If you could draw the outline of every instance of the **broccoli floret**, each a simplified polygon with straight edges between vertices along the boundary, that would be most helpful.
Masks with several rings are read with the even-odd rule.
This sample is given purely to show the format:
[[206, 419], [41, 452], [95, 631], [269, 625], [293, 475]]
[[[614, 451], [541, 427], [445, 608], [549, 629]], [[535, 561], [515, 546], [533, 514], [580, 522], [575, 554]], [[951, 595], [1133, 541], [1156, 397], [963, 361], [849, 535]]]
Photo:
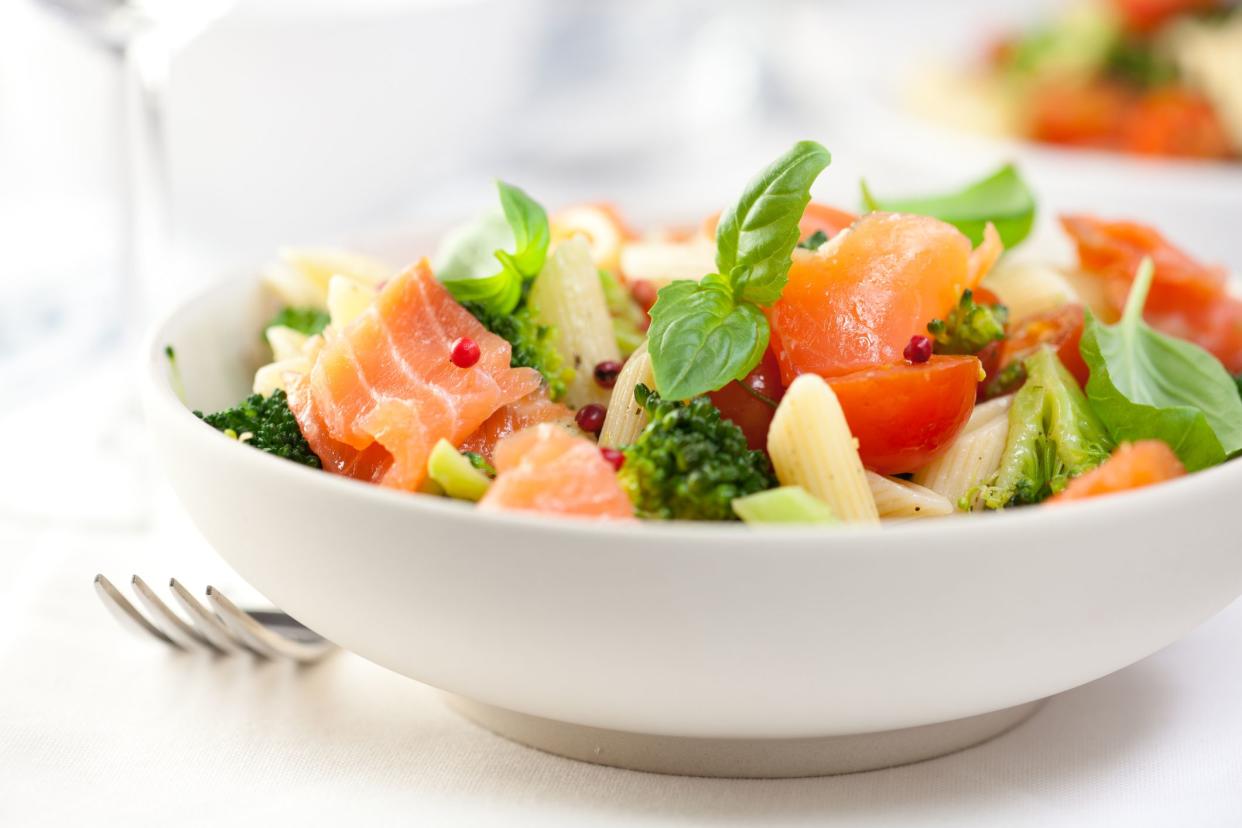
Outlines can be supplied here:
[[990, 379], [984, 388], [983, 398], [992, 399], [1018, 390], [1026, 380], [1026, 370], [1023, 361], [1014, 361], [1005, 366]]
[[829, 240], [829, 236], [822, 230], [817, 230], [808, 237], [797, 244], [798, 248], [816, 251]]
[[290, 328], [309, 336], [322, 332], [330, 321], [330, 315], [324, 310], [308, 307], [300, 308], [286, 305], [264, 326], [265, 330], [271, 327], [282, 326]]
[[[992, 509], [1040, 502], [1063, 489], [1069, 480], [1097, 466], [1109, 457], [1113, 444], [1106, 430], [1091, 409], [1076, 381], [1049, 346], [1044, 346], [1025, 360], [1026, 383], [1015, 396], [1009, 415], [1009, 432], [999, 471], [991, 484], [983, 486], [979, 493], [983, 505]], [[973, 501], [972, 493], [963, 499]]]
[[255, 393], [233, 408], [207, 415], [199, 411], [192, 412], [209, 425], [232, 438], [246, 443], [262, 451], [314, 468], [322, 468], [321, 461], [313, 452], [305, 439], [289, 406], [286, 392], [279, 389], [267, 398]]
[[934, 341], [934, 352], [940, 354], [975, 355], [989, 344], [1004, 339], [1009, 310], [1003, 304], [981, 305], [975, 303], [972, 290], [968, 289], [963, 292], [958, 304], [949, 314], [947, 320], [934, 319], [926, 326]]
[[478, 303], [465, 303], [464, 307], [491, 332], [507, 340], [511, 346], [511, 356], [510, 363], [512, 367], [530, 367], [540, 372], [547, 382], [549, 397], [555, 401], [564, 397], [568, 383], [573, 377], [573, 370], [563, 366], [563, 360], [555, 346], [554, 328], [536, 322], [529, 306], [523, 304], [509, 314], [494, 314]]
[[762, 452], [749, 450], [743, 432], [732, 422], [722, 419], [719, 412], [707, 397], [697, 397], [685, 402], [665, 401], [643, 384], [635, 388], [635, 399], [646, 411], [649, 422], [633, 444], [623, 449], [625, 460], [617, 478], [635, 505], [637, 514], [646, 519], [736, 520], [731, 501], [776, 486], [768, 459]]

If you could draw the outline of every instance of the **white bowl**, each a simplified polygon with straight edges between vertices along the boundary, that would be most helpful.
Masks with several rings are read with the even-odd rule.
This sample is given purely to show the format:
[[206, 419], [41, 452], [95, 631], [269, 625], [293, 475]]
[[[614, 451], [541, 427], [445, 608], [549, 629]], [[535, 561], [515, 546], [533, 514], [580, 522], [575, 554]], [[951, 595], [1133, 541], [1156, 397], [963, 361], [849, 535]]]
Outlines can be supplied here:
[[[202, 533], [243, 577], [297, 619], [363, 657], [475, 703], [471, 714], [517, 738], [574, 755], [657, 769], [744, 775], [808, 773], [890, 764], [963, 746], [1015, 723], [1027, 708], [987, 717], [933, 746], [861, 755], [847, 738], [854, 759], [747, 765], [760, 746], [816, 739], [913, 728], [1011, 709], [1093, 680], [1139, 660], [1179, 638], [1242, 593], [1236, 500], [1242, 488], [1242, 463], [1232, 463], [1164, 485], [1090, 502], [874, 528], [760, 530], [739, 525], [656, 523], [623, 526], [530, 516], [480, 513], [461, 503], [387, 490], [295, 465], [231, 441], [194, 418], [189, 407], [221, 409], [247, 393], [263, 322], [273, 310], [256, 278], [221, 284], [182, 307], [157, 328], [147, 358], [144, 395], [152, 436], [172, 483]], [[600, 733], [673, 737], [600, 756]], [[741, 747], [729, 765], [710, 764], [699, 749], [704, 738]], [[187, 406], [172, 392], [164, 345], [174, 345], [189, 397]], [[546, 720], [604, 730], [575, 731], [585, 742], [575, 748], [547, 728], [529, 727]]]

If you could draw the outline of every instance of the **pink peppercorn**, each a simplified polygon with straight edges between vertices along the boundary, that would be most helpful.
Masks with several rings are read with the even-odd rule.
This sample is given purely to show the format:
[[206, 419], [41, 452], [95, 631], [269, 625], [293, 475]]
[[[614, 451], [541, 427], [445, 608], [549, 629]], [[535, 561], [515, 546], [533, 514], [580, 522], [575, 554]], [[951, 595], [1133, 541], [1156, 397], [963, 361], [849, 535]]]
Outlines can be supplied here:
[[597, 364], [594, 369], [594, 377], [596, 384], [602, 388], [609, 389], [613, 388], [616, 384], [617, 378], [622, 368], [622, 364], [619, 361], [607, 360]]
[[476, 364], [481, 356], [481, 350], [479, 346], [472, 338], [462, 337], [457, 339], [452, 343], [450, 353], [450, 361], [459, 368], [468, 368]]
[[578, 410], [575, 416], [576, 423], [585, 432], [596, 434], [602, 429], [606, 414], [606, 409], [601, 405], [592, 403], [584, 406]]
[[617, 449], [605, 447], [601, 447], [600, 452], [604, 460], [605, 460], [613, 466], [614, 470], [619, 471], [625, 463], [625, 457], [623, 453]]
[[903, 352], [905, 359], [914, 364], [919, 364], [927, 362], [932, 357], [933, 347], [932, 340], [926, 336], [917, 334], [912, 336], [909, 343], [905, 348]]

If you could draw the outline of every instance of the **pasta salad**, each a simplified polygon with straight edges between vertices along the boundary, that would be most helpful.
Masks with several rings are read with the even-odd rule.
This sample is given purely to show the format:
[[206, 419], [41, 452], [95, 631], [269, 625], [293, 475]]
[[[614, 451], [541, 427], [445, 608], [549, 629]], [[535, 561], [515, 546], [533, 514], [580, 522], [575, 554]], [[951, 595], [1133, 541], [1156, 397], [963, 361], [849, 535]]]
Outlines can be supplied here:
[[253, 394], [233, 408], [199, 417], [231, 438], [305, 466], [423, 496], [467, 500], [479, 508], [611, 520], [698, 520], [754, 523], [867, 524], [1058, 503], [1141, 487], [1222, 463], [1242, 451], [1242, 303], [1228, 292], [1224, 270], [1200, 263], [1149, 226], [1083, 215], [1059, 217], [1079, 256], [1074, 268], [1015, 260], [1007, 253], [1030, 234], [1037, 206], [1029, 188], [1011, 165], [954, 193], [910, 198], [879, 196], [863, 183], [860, 214], [812, 201], [809, 191], [831, 160], [824, 146], [803, 140], [747, 182], [736, 202], [694, 226], [638, 232], [611, 205], [576, 205], [551, 215], [521, 188], [498, 182], [499, 206], [447, 235], [434, 255], [402, 270], [362, 255], [334, 250], [287, 250], [264, 278], [283, 307], [262, 332], [272, 357], [254, 373]]
[[921, 72], [910, 97], [911, 106], [942, 122], [997, 134], [1022, 136], [1039, 142], [1140, 155], [1237, 161], [1242, 155], [1242, 14], [1235, 0], [1074, 0], [1056, 16], [992, 40], [977, 65], [954, 70]]

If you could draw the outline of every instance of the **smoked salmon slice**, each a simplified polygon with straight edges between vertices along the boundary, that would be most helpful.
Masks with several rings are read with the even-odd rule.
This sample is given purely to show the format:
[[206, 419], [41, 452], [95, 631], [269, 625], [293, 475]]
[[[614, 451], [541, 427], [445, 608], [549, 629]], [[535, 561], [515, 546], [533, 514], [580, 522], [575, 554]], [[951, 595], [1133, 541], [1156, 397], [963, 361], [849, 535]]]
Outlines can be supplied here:
[[524, 398], [500, 408], [460, 445], [459, 450], [478, 453], [490, 461], [493, 457], [495, 446], [506, 437], [531, 426], [546, 422], [569, 426], [573, 424], [574, 414], [570, 409], [559, 403], [551, 401], [545, 391], [541, 389]]
[[1155, 265], [1154, 277], [1144, 310], [1144, 319], [1161, 332], [1193, 342], [1216, 356], [1232, 374], [1242, 372], [1242, 302], [1229, 291], [1227, 272], [1223, 267], [1202, 264], [1168, 240], [1152, 227], [1128, 221], [1111, 221], [1083, 215], [1061, 216], [1061, 224], [1076, 244], [1082, 269], [1103, 281], [1109, 310], [1116, 316], [1123, 309], [1135, 274], [1143, 258], [1150, 257]]
[[595, 444], [552, 423], [544, 423], [520, 431], [501, 440], [495, 447], [493, 462], [499, 475], [479, 503], [479, 508], [489, 510], [515, 510], [601, 519], [634, 520], [632, 502], [618, 484], [613, 466], [605, 460]]
[[332, 438], [327, 431], [327, 427], [315, 406], [310, 390], [308, 377], [304, 374], [291, 374], [286, 379], [289, 406], [298, 422], [301, 432], [327, 471], [367, 482], [379, 483], [392, 464], [392, 455], [377, 442], [362, 451]]
[[[449, 295], [423, 260], [388, 282], [378, 294], [374, 303], [342, 330], [325, 330], [325, 342], [303, 384], [295, 380], [290, 405], [310, 446], [330, 471], [405, 490], [416, 490], [425, 477], [427, 458], [439, 438], [458, 445], [499, 409], [540, 389], [542, 380], [534, 369], [510, 367], [510, 343], [490, 332]], [[455, 339], [470, 337], [480, 346], [480, 360], [468, 368], [457, 367], [449, 357]]]
[[875, 212], [864, 216], [813, 254], [796, 251], [782, 297], [766, 311], [771, 327], [771, 342], [780, 364], [782, 380], [788, 386], [801, 372], [835, 377], [874, 366], [901, 363], [903, 350], [914, 334], [926, 334], [929, 321], [943, 317], [957, 304], [965, 288], [975, 288], [1003, 250], [998, 234], [990, 225], [979, 248], [973, 251], [969, 239], [953, 226], [928, 216]]

